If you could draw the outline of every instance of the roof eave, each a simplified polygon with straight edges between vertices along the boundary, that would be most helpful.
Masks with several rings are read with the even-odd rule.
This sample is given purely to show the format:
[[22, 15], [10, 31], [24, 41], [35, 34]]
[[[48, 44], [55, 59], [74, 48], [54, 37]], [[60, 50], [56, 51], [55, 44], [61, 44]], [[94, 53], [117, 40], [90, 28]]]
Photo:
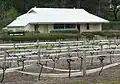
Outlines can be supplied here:
[[66, 23], [109, 23], [109, 21], [104, 21], [102, 22], [30, 22], [30, 24], [52, 24], [59, 23], [57, 24]]

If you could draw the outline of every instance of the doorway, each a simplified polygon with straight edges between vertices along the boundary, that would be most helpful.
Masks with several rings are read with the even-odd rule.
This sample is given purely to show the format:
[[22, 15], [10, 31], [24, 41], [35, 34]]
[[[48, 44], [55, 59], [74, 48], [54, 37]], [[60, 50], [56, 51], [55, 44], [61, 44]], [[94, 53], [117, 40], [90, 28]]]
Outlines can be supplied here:
[[80, 24], [77, 24], [77, 28], [80, 33]]

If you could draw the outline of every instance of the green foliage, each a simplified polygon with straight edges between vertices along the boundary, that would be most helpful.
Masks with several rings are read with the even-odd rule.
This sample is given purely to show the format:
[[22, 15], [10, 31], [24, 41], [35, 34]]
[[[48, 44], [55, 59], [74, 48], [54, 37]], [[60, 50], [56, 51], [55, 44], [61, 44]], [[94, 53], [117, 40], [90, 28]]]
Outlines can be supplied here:
[[105, 23], [102, 25], [102, 29], [105, 30], [120, 30], [120, 22], [118, 21], [113, 21], [109, 23]]
[[17, 17], [15, 16], [18, 16], [19, 15], [16, 9], [12, 7], [6, 11], [2, 11], [0, 14], [0, 26], [1, 28], [5, 26], [9, 23]]
[[119, 7], [116, 11], [117, 17], [120, 22], [120, 9]]
[[[0, 11], [5, 12], [5, 13], [6, 17], [8, 18], [9, 17], [11, 21], [11, 17], [13, 21], [14, 17], [15, 16], [16, 16], [18, 12], [21, 14], [25, 13], [26, 12], [31, 8], [35, 6], [38, 7], [42, 8], [45, 7], [45, 8], [48, 7], [52, 7], [56, 8], [54, 7], [61, 8], [61, 7], [68, 8], [82, 8], [86, 10], [91, 13], [95, 14], [96, 15], [100, 15], [98, 16], [103, 17], [109, 20], [113, 20], [114, 18], [113, 19], [114, 15], [113, 12], [110, 11], [109, 9], [110, 9], [109, 7], [108, 0], [18, 0], [20, 1], [16, 0], [1, 0], [0, 3], [0, 9], [1, 7]], [[112, 0], [112, 2], [111, 3], [116, 6], [117, 5], [119, 5], [120, 0]], [[8, 12], [10, 13], [6, 14]], [[100, 6], [100, 10], [99, 8]], [[6, 16], [8, 15], [8, 17]]]
[[84, 36], [86, 36], [86, 38], [93, 38], [95, 36], [93, 35], [98, 35], [104, 37], [113, 38], [114, 37], [118, 37], [116, 38], [120, 37], [120, 32], [116, 32], [112, 31], [114, 32], [102, 31], [100, 32], [85, 32], [81, 34]]
[[79, 31], [75, 29], [64, 29], [66, 30], [60, 29], [62, 30], [58, 29], [60, 30], [53, 30], [49, 32], [52, 33], [58, 33], [56, 34], [61, 33], [68, 33], [75, 34], [79, 33]]
[[[75, 34], [75, 35], [71, 35], [71, 34], [69, 35], [69, 34], [40, 34], [41, 33], [27, 32], [28, 33], [24, 32], [25, 33], [24, 36], [10, 36], [9, 34], [13, 33], [12, 34], [15, 34], [15, 32], [7, 32], [7, 34], [5, 33], [3, 34], [2, 32], [0, 36], [0, 40], [9, 41], [9, 40], [12, 40], [12, 41], [36, 41], [38, 38], [39, 40], [57, 40], [57, 39], [72, 39], [72, 38], [78, 38], [80, 36]], [[17, 34], [22, 32], [16, 32]], [[22, 33], [23, 33], [23, 32]]]
[[[57, 8], [55, 7], [59, 8], [63, 7], [64, 8], [82, 8], [89, 12], [104, 18], [109, 20], [111, 21], [115, 20], [115, 18], [116, 14], [119, 21], [120, 19], [120, 13], [118, 9], [117, 11], [117, 7], [120, 3], [120, 0], [112, 0], [112, 1], [108, 3], [108, 0], [18, 0], [20, 1], [16, 0], [1, 0], [0, 3], [0, 28], [4, 27], [12, 21], [20, 14], [22, 14], [26, 12], [30, 9], [35, 6], [38, 7], [43, 8], [43, 7], [47, 8], [52, 7]], [[111, 4], [115, 7], [112, 9], [110, 9], [110, 4]], [[112, 25], [111, 25], [110, 25], [113, 30], [115, 28]], [[50, 31], [53, 32], [55, 31]]]
[[87, 39], [92, 40], [93, 39], [95, 34], [92, 32], [84, 32], [80, 34], [85, 37]]
[[98, 84], [120, 84], [120, 82], [118, 81], [110, 81], [112, 82], [107, 82], [95, 83]]

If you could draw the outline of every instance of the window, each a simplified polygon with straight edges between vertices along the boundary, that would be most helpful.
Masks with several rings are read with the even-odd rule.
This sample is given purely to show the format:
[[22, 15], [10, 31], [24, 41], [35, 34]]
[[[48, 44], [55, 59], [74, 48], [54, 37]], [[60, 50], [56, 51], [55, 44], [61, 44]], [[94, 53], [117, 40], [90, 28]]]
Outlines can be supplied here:
[[65, 24], [65, 28], [75, 28], [75, 24]]
[[87, 25], [87, 28], [85, 29], [89, 30], [89, 24], [85, 24]]
[[54, 29], [66, 29], [71, 28], [75, 28], [75, 24], [54, 24]]
[[64, 29], [64, 24], [54, 24], [54, 29]]

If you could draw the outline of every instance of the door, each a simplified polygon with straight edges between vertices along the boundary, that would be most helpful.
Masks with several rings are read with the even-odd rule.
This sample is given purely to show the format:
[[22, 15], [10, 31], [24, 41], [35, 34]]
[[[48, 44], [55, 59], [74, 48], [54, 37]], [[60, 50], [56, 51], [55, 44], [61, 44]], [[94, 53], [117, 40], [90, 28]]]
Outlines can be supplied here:
[[77, 28], [80, 33], [80, 24], [77, 24]]

